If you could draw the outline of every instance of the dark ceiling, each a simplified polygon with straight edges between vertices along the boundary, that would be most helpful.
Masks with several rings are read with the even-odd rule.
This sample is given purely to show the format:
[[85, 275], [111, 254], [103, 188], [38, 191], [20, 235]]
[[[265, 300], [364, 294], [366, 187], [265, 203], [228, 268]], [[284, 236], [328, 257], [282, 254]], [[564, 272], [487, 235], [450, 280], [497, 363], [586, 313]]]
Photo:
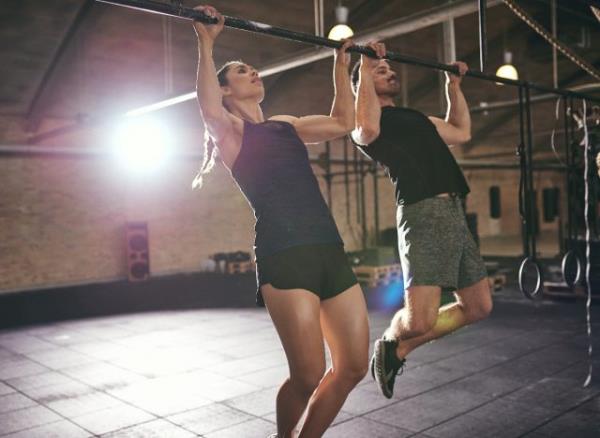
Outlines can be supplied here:
[[[196, 55], [195, 36], [189, 23], [177, 20], [169, 21], [161, 17], [86, 0], [1, 0], [0, 5], [0, 117], [23, 118], [33, 130], [38, 129], [40, 120], [51, 118], [71, 123], [84, 117], [99, 117], [120, 112], [194, 89]], [[504, 49], [511, 50], [522, 78], [552, 86], [552, 52], [550, 46], [513, 15], [503, 4], [488, 10], [489, 71], [494, 72], [501, 62]], [[266, 82], [268, 93], [264, 109], [281, 111], [288, 106], [286, 91], [289, 87], [298, 86], [317, 88], [313, 99], [300, 105], [295, 102], [287, 112], [327, 111], [330, 103], [330, 60], [325, 60], [270, 77]], [[314, 32], [314, 3], [310, 0], [285, 1], [279, 0], [244, 1], [215, 0], [214, 5], [224, 13], [305, 32]], [[215, 53], [217, 62], [240, 58], [259, 67], [306, 48], [302, 44], [227, 29], [219, 38]], [[600, 68], [600, 24], [586, 6], [576, 1], [558, 0], [558, 37], [589, 62]], [[448, 2], [429, 0], [344, 0], [350, 11], [350, 25], [358, 32]], [[436, 113], [441, 111], [438, 73], [421, 68], [411, 67], [406, 69], [409, 103], [427, 111]], [[441, 26], [437, 25], [386, 42], [391, 49], [428, 59], [439, 57], [442, 38]], [[456, 20], [456, 44], [458, 56], [475, 68], [478, 64], [478, 38], [476, 13]], [[514, 90], [472, 80], [464, 86], [470, 103], [489, 102], [514, 98]], [[480, 139], [514, 130], [510, 123], [514, 111], [492, 113], [475, 126], [475, 137]], [[596, 81], [564, 57], [558, 56], [559, 83], [562, 87]], [[550, 0], [523, 0], [517, 2], [546, 27], [550, 29]], [[325, 28], [330, 28], [334, 23], [333, 10], [338, 0], [325, 0]], [[189, 113], [190, 104], [183, 104], [180, 111]], [[192, 6], [198, 2], [185, 1], [183, 5]]]

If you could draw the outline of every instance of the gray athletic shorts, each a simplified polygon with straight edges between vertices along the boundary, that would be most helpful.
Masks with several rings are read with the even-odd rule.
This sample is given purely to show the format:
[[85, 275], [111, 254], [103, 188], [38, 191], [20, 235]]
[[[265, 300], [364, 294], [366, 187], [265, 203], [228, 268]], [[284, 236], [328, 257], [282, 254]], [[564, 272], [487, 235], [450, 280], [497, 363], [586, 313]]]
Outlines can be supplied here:
[[458, 290], [474, 284], [487, 276], [486, 269], [478, 248], [467, 225], [461, 198], [455, 195], [444, 197], [433, 197], [411, 204], [398, 206], [397, 211], [398, 240], [399, 252], [403, 273], [405, 290], [411, 286], [424, 285], [439, 286], [446, 291]]

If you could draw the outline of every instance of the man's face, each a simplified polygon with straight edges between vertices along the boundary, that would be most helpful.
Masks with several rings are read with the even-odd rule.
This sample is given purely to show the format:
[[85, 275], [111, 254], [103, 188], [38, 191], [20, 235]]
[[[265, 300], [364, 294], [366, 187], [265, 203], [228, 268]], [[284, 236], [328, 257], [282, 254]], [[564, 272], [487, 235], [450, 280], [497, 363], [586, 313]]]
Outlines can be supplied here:
[[399, 94], [400, 90], [400, 83], [398, 79], [398, 76], [394, 70], [392, 70], [389, 64], [386, 60], [380, 60], [374, 68], [373, 67], [372, 74], [376, 93], [379, 95], [395, 96]]

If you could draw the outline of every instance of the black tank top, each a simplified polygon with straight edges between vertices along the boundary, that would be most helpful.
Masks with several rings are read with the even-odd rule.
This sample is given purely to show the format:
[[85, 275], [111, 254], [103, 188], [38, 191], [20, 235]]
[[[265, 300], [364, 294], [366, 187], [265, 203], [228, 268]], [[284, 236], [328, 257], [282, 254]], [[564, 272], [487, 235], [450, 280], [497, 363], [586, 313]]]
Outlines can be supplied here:
[[462, 172], [450, 150], [439, 135], [435, 126], [424, 114], [413, 109], [387, 106], [382, 108], [379, 137], [371, 144], [365, 147], [359, 146], [364, 153], [385, 167], [395, 187], [396, 200], [398, 204], [411, 204], [442, 193], [457, 193], [465, 196], [470, 190]]
[[311, 167], [307, 150], [292, 124], [282, 121], [267, 121], [257, 124], [244, 121], [244, 130], [241, 149], [231, 171], [233, 177], [253, 209], [256, 220], [255, 231], [255, 251], [257, 260], [292, 246], [327, 243], [343, 243], [331, 214], [325, 202]]

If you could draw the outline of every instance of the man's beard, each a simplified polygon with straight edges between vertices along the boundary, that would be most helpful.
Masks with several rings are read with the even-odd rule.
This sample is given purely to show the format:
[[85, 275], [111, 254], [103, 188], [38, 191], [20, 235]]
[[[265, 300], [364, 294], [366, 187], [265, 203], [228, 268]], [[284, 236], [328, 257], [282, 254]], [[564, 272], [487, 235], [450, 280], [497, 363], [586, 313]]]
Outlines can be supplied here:
[[400, 95], [401, 91], [399, 86], [391, 86], [387, 88], [383, 94], [390, 97], [394, 98]]
[[400, 94], [401, 89], [399, 81], [396, 79], [392, 81], [388, 80], [387, 85], [388, 83], [388, 85], [386, 92], [387, 96], [395, 97]]

